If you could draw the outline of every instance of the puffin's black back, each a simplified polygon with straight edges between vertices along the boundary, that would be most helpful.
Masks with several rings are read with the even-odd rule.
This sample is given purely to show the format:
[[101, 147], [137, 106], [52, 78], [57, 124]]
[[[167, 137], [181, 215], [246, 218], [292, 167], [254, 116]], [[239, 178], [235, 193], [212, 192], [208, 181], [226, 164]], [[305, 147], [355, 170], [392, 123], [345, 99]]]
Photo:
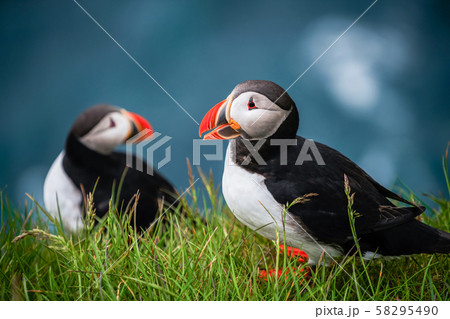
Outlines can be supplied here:
[[115, 152], [110, 155], [103, 155], [93, 151], [84, 145], [70, 132], [66, 142], [66, 151], [63, 163], [64, 169], [75, 185], [79, 188], [83, 187], [86, 193], [92, 192], [96, 183], [97, 183], [94, 194], [94, 203], [97, 216], [102, 217], [108, 212], [113, 184], [118, 185], [125, 169], [127, 169], [120, 194], [120, 201], [125, 207], [139, 190], [140, 194], [136, 212], [136, 227], [147, 228], [154, 220], [159, 208], [158, 200], [163, 200], [168, 206], [175, 202], [175, 197], [176, 192], [172, 185], [163, 177], [156, 172], [152, 175], [147, 174], [126, 166], [126, 154]]

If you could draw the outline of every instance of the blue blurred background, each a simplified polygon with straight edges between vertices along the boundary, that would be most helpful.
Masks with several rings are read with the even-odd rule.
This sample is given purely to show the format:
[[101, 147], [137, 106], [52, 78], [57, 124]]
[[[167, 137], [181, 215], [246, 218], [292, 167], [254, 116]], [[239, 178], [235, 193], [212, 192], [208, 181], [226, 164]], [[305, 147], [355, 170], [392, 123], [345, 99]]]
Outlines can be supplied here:
[[[417, 193], [438, 193], [446, 189], [440, 162], [450, 136], [449, 79], [450, 1], [380, 1], [288, 91], [299, 108], [301, 119], [299, 134], [327, 144], [343, 152], [386, 186], [391, 187], [400, 180]], [[179, 188], [187, 187], [186, 156], [192, 160], [192, 138], [198, 138], [198, 126], [71, 0], [26, 1], [2, 0], [0, 4], [0, 185], [16, 202], [23, 201], [25, 191], [41, 200], [43, 182], [49, 167], [64, 145], [66, 134], [77, 115], [91, 105], [102, 102], [119, 105], [147, 117], [158, 132], [171, 136], [172, 161], [160, 170]], [[156, 1], [136, 0], [132, 1], [80, 0], [80, 4], [199, 122], [210, 107], [225, 98], [237, 83], [250, 79], [270, 79], [286, 88], [370, 5], [373, 1]], [[202, 161], [202, 169], [212, 168], [217, 181], [221, 181], [222, 163]]]

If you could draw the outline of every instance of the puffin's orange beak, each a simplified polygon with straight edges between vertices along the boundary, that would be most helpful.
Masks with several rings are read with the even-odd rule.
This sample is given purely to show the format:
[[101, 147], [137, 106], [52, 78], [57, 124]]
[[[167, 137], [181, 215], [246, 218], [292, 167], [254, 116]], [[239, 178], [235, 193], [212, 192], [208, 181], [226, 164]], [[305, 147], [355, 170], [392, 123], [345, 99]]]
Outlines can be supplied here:
[[203, 133], [207, 131], [212, 130], [202, 138], [206, 140], [213, 139], [230, 139], [239, 136], [239, 132], [238, 131], [240, 128], [239, 124], [233, 120], [230, 116], [230, 109], [232, 98], [231, 94], [227, 99], [220, 102], [214, 106], [211, 110], [207, 112], [202, 121], [199, 128], [199, 136], [201, 137]]
[[152, 127], [148, 121], [143, 117], [135, 113], [123, 110], [123, 114], [129, 118], [131, 123], [132, 129], [129, 134], [128, 138], [132, 138], [138, 134], [142, 134], [142, 136], [138, 137], [139, 138], [134, 141], [134, 143], [138, 143], [150, 137], [154, 132], [153, 128]]

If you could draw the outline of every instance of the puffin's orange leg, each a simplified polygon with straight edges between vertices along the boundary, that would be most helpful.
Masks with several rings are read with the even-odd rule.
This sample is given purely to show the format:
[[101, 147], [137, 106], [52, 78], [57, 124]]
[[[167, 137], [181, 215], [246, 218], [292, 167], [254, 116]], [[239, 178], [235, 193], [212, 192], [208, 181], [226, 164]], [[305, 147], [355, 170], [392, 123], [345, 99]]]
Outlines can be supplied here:
[[[297, 257], [297, 262], [301, 263], [305, 263], [308, 259], [308, 255], [303, 251], [297, 248], [290, 247], [288, 246], [280, 245], [280, 249], [281, 253], [285, 253], [290, 257], [292, 258]], [[261, 270], [259, 274], [259, 278], [267, 281], [267, 278], [268, 274], [271, 278], [276, 272], [275, 268], [274, 269], [267, 270]], [[298, 270], [300, 273], [304, 273], [305, 276], [309, 275], [309, 269], [302, 268]], [[283, 274], [284, 270], [279, 268], [277, 276], [279, 277]], [[287, 277], [290, 271], [290, 269], [286, 269], [285, 273], [286, 277]], [[295, 270], [292, 272], [297, 273]]]
[[286, 250], [286, 253], [287, 255], [292, 258], [293, 257], [298, 257], [297, 261], [301, 263], [303, 263], [307, 261], [308, 259], [308, 255], [303, 251], [297, 248], [290, 247], [288, 246], [280, 245], [280, 249], [283, 254]]
[[[278, 272], [277, 277], [280, 278], [284, 273], [287, 279], [290, 272], [291, 271], [297, 276], [304, 275], [302, 276], [306, 277], [310, 275], [309, 269], [307, 268], [302, 268], [294, 270], [288, 268], [286, 269], [279, 269]], [[259, 274], [259, 278], [264, 280], [267, 281], [268, 276], [273, 277], [277, 270], [273, 269], [268, 270], [270, 271], [265, 270], [261, 270]]]

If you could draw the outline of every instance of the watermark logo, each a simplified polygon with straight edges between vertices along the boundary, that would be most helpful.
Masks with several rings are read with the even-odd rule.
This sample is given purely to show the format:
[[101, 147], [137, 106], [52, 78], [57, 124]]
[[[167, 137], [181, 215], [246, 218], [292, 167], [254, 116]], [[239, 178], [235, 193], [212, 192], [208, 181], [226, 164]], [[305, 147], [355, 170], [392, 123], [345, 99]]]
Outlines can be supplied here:
[[[279, 156], [277, 164], [281, 166], [292, 165], [302, 165], [306, 162], [315, 162], [316, 165], [326, 165], [317, 146], [313, 140], [305, 139], [301, 146], [298, 139], [264, 139], [253, 141], [241, 139], [238, 147], [236, 142], [232, 143], [229, 152], [229, 158], [225, 159], [223, 140], [213, 140], [193, 139], [192, 158], [192, 164], [197, 166], [201, 164], [202, 157], [208, 161], [222, 161], [227, 160], [227, 165], [238, 165], [245, 166], [251, 163], [263, 166], [267, 165], [264, 154], [263, 149], [267, 150], [266, 143], [270, 146], [272, 154], [271, 159], [274, 159], [273, 154]], [[154, 174], [154, 168], [160, 169], [171, 161], [171, 145], [167, 145], [172, 137], [163, 135], [158, 132], [151, 133], [149, 130], [144, 130], [134, 136], [126, 142], [126, 165], [142, 172], [152, 175]], [[157, 152], [164, 146], [164, 155], [162, 159], [156, 156]], [[133, 151], [135, 147], [135, 155]]]
[[[126, 141], [126, 166], [131, 167], [139, 171], [147, 173], [149, 175], [153, 175], [155, 166], [159, 169], [161, 168], [171, 161], [171, 145], [167, 145], [164, 150], [164, 157], [155, 163], [155, 152], [169, 142], [173, 137], [163, 135], [159, 132], [155, 132], [151, 134], [151, 130], [145, 129]], [[133, 145], [137, 143], [136, 150], [136, 154], [133, 153]]]
[[[325, 163], [315, 142], [311, 139], [307, 139], [300, 145], [298, 139], [262, 139], [253, 141], [242, 139], [238, 147], [237, 143], [230, 144], [229, 156], [227, 165], [236, 165], [237, 163], [242, 166], [247, 166], [252, 162], [262, 166], [268, 165], [260, 149], [268, 142], [273, 152], [277, 152], [279, 157], [277, 164], [281, 166], [292, 165], [302, 165], [306, 162], [314, 162], [322, 167]], [[202, 154], [207, 161], [219, 161], [224, 160], [223, 149], [223, 140], [211, 140], [193, 139], [193, 165], [200, 165], [201, 157], [202, 153], [201, 150], [209, 146], [209, 152], [211, 152], [211, 146], [214, 146], [214, 153]]]

